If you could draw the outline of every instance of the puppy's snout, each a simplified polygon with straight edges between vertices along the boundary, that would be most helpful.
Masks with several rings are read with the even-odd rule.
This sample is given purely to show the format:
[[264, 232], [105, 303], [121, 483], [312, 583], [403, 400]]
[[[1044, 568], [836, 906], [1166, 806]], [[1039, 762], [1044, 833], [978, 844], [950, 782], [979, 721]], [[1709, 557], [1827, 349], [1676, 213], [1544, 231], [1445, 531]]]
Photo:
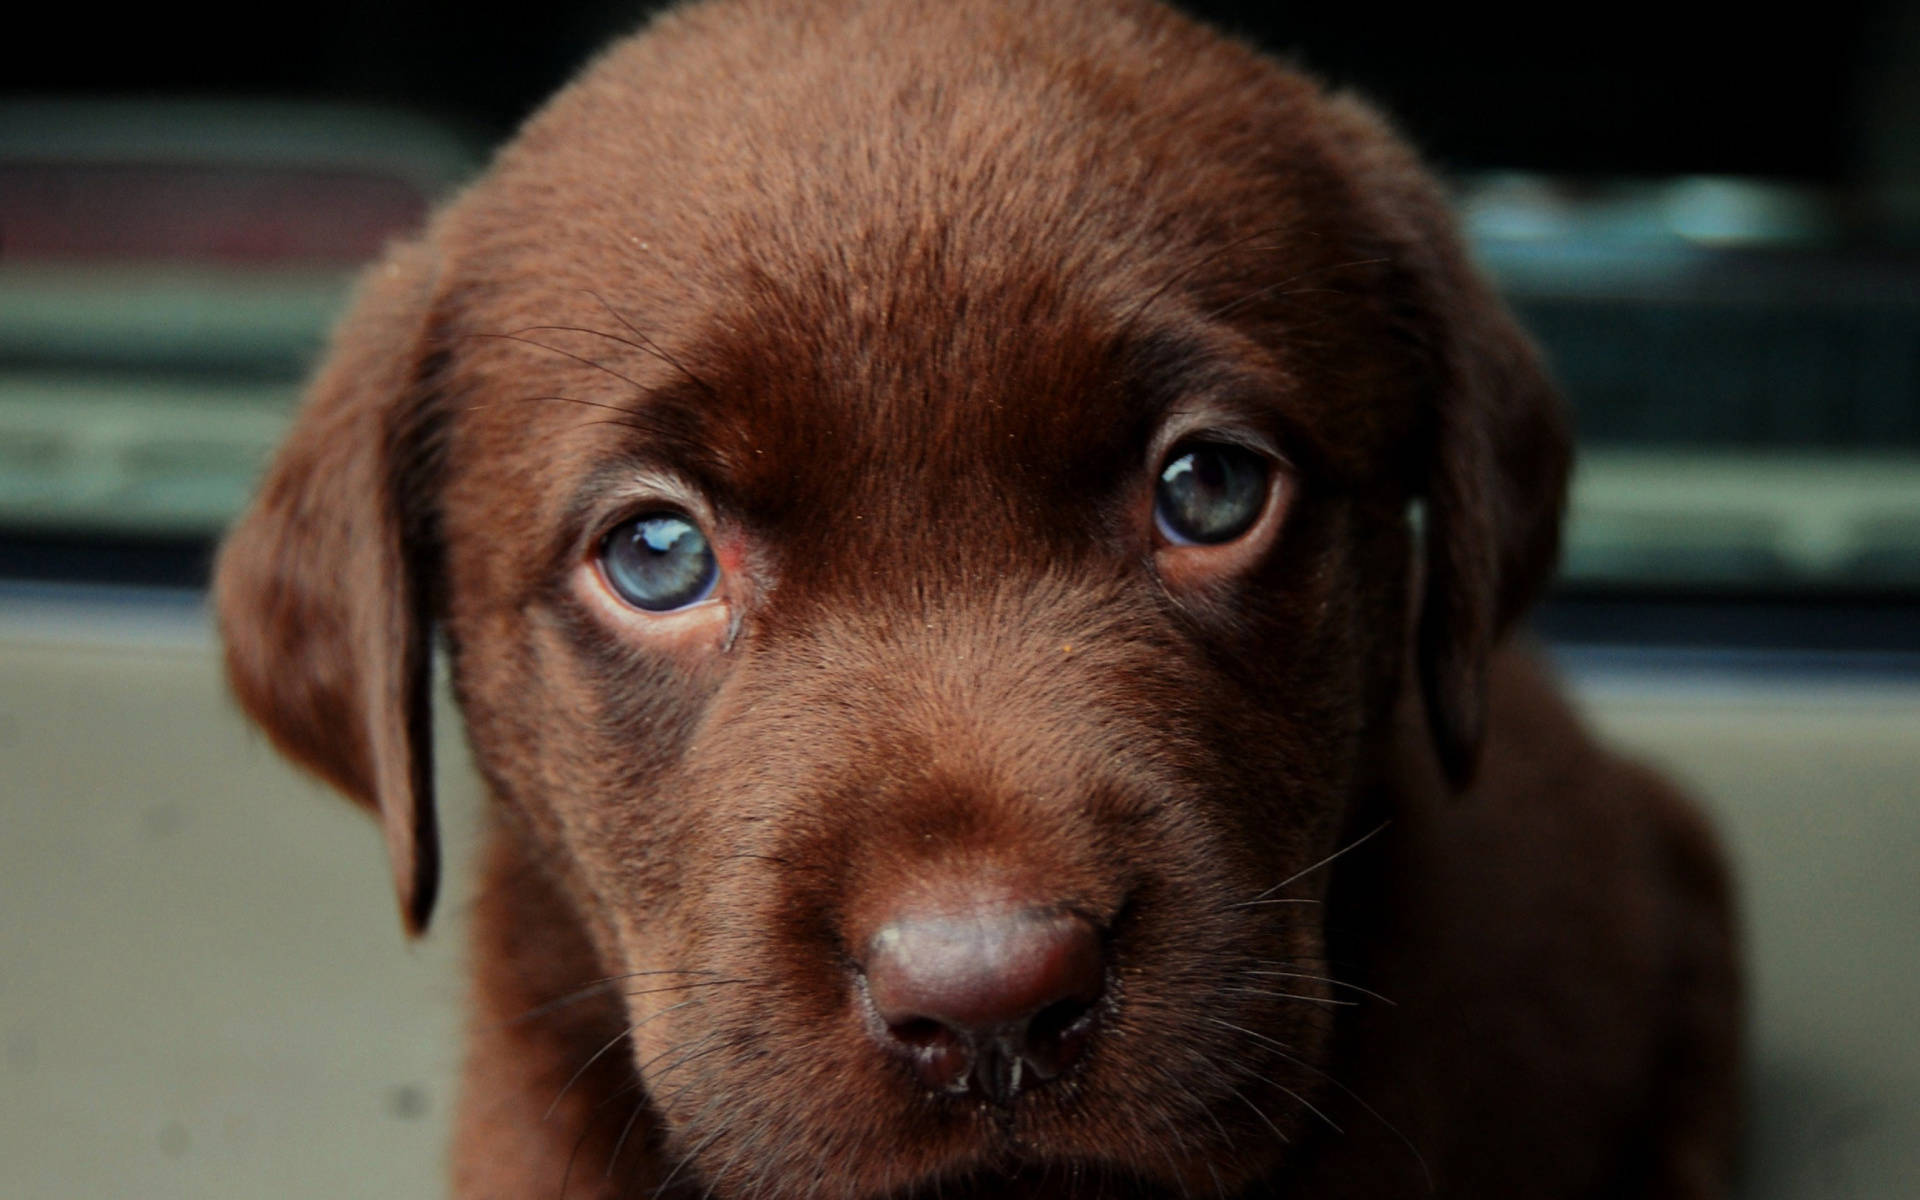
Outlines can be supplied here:
[[901, 915], [881, 928], [869, 943], [864, 969], [868, 993], [884, 1042], [909, 1058], [922, 1082], [936, 1090], [958, 1094], [974, 1088], [998, 1104], [1009, 1104], [1026, 1085], [1053, 1078], [1079, 1055], [1090, 1033], [1105, 986], [1105, 959], [1099, 929], [1079, 914], [1051, 907], [998, 907], [961, 912]]

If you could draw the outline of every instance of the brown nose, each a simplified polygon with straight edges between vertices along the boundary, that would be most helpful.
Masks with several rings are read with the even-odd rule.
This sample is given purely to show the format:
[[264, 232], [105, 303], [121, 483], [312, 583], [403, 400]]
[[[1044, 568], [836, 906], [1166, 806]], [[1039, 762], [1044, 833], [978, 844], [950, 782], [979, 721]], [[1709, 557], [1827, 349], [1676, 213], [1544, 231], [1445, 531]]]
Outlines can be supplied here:
[[1099, 932], [1086, 918], [1057, 908], [990, 908], [961, 914], [905, 915], [882, 927], [871, 941], [864, 967], [868, 993], [891, 1047], [908, 1055], [922, 1081], [937, 1090], [960, 1094], [973, 1087], [1003, 1106], [1034, 1081], [1054, 1078], [1079, 1053], [1089, 1034], [1104, 986], [1105, 968]]

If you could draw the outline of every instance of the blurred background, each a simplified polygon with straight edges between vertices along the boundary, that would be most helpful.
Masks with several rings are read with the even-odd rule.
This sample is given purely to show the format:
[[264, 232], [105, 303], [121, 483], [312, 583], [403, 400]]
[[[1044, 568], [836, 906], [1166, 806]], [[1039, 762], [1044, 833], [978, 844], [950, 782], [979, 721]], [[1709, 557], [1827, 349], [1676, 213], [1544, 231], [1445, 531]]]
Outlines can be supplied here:
[[[493, 145], [604, 41], [641, 21], [644, 4], [555, 0], [505, 21], [418, 0], [352, 1], [251, 25], [160, 7], [50, 10], [0, 65], [0, 943], [0, 1195], [12, 1197], [437, 1195], [458, 1050], [461, 877], [426, 941], [401, 942], [372, 825], [283, 766], [223, 698], [200, 599], [212, 545], [279, 436], [354, 269], [480, 166]], [[1920, 1195], [1920, 555], [1920, 1], [1840, 0], [1778, 20], [1698, 3], [1617, 4], [1525, 22], [1452, 10], [1197, 3], [1188, 8], [1382, 102], [1454, 182], [1478, 253], [1545, 346], [1574, 404], [1584, 446], [1562, 579], [1537, 626], [1599, 725], [1694, 786], [1722, 825], [1742, 876], [1754, 986], [1748, 1198]], [[453, 720], [441, 721], [452, 862], [471, 841], [477, 803]]]

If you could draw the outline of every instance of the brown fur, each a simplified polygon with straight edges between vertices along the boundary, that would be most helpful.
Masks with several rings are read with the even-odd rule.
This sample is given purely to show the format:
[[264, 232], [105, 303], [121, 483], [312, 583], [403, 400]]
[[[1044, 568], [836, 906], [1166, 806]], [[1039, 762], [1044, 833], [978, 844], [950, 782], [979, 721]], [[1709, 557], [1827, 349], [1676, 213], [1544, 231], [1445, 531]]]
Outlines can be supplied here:
[[[382, 816], [407, 928], [425, 926], [437, 877], [427, 747], [429, 630], [438, 629], [496, 814], [475, 919], [475, 1016], [454, 1172], [461, 1197], [711, 1196], [1717, 1196], [1730, 1166], [1737, 1001], [1725, 885], [1711, 840], [1667, 785], [1593, 747], [1539, 669], [1501, 643], [1552, 567], [1567, 459], [1561, 411], [1531, 347], [1466, 259], [1435, 184], [1371, 111], [1165, 10], [1132, 0], [721, 0], [678, 10], [610, 51], [532, 121], [485, 175], [369, 276], [294, 431], [222, 555], [216, 590], [235, 691], [285, 752]], [[1008, 1106], [927, 1092], [862, 1022], [857, 949], [914, 889], [984, 883], [1084, 913], [1104, 931], [1108, 994], [1084, 1058]], [[594, 607], [577, 582], [635, 478], [682, 479], [726, 563], [723, 637], [669, 637]], [[1284, 449], [1294, 493], [1272, 539], [1200, 557], [1156, 549], [1149, 519], [1157, 440], [1177, 422], [1251, 427]]]

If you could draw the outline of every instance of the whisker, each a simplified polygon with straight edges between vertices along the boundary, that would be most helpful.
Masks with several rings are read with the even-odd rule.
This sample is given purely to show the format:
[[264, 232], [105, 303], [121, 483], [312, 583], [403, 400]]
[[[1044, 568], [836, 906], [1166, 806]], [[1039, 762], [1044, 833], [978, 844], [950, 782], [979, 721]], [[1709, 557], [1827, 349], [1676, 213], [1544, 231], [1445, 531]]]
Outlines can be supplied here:
[[[663, 1196], [671, 1184], [694, 1159], [725, 1132], [726, 1127], [723, 1122], [681, 1154], [675, 1166], [654, 1190], [653, 1194], [656, 1198]], [[716, 1093], [693, 1119], [696, 1124], [706, 1114], [721, 1097]]]
[[708, 394], [710, 398], [719, 398], [716, 390], [703, 379], [694, 373], [679, 360], [660, 347], [656, 341], [645, 334], [608, 302], [602, 295], [590, 289], [586, 289], [589, 294], [646, 349], [671, 366]]
[[612, 426], [632, 430], [657, 436], [661, 432], [659, 427], [623, 421], [602, 420], [585, 422], [571, 428], [578, 429], [591, 428], [601, 426]]
[[648, 969], [612, 975], [591, 982], [576, 990], [541, 1004], [515, 1017], [507, 1019], [489, 1028], [489, 1032], [496, 1032], [533, 1020], [569, 1005], [579, 1002], [634, 978], [678, 974], [713, 975], [715, 971], [700, 969]]
[[511, 336], [522, 337], [529, 333], [552, 332], [576, 333], [600, 338], [642, 353], [653, 353], [649, 346], [605, 331], [586, 326], [562, 324], [538, 324], [515, 328], [509, 332]]
[[[1392, 260], [1383, 257], [1359, 259], [1301, 271], [1287, 278], [1261, 287], [1207, 314], [1207, 320], [1219, 320], [1237, 309], [1277, 292], [1289, 284], [1315, 275], [1364, 266], [1386, 264]], [[1286, 295], [1329, 294], [1337, 293], [1337, 289], [1322, 288], [1294, 289]]]
[[749, 1136], [742, 1137], [733, 1152], [719, 1168], [710, 1174], [708, 1186], [703, 1193], [702, 1200], [708, 1200], [737, 1164], [749, 1151], [758, 1149], [761, 1139], [757, 1129]]
[[635, 1104], [631, 1113], [624, 1123], [608, 1158], [607, 1165], [603, 1173], [603, 1178], [610, 1179], [620, 1154], [640, 1116], [649, 1106], [648, 1100], [644, 1098]]
[[[662, 1075], [701, 1053], [706, 1052], [697, 1049], [719, 1037], [719, 1031], [715, 1030], [689, 1043], [683, 1043], [663, 1051], [637, 1069], [636, 1075], [643, 1081], [635, 1086], [646, 1093], [645, 1073], [652, 1065], [667, 1055], [682, 1050], [692, 1050], [688, 1054], [662, 1070]], [[624, 1124], [612, 1150], [609, 1154], [605, 1177], [610, 1178], [614, 1167], [623, 1148], [641, 1114], [651, 1105], [657, 1104], [657, 1098], [648, 1093], [638, 1102]]]
[[634, 418], [633, 420], [588, 422], [575, 428], [585, 428], [601, 425], [611, 425], [661, 437], [664, 431], [662, 426], [644, 422], [639, 414], [626, 407], [569, 396], [555, 394], [518, 397], [496, 402], [467, 405], [463, 411], [471, 412], [479, 411], [505, 403], [562, 402], [619, 413]]
[[[695, 1039], [665, 1048], [637, 1068], [636, 1073], [641, 1079], [644, 1085], [650, 1081], [646, 1075], [654, 1065], [670, 1055], [700, 1048], [720, 1037], [721, 1031], [714, 1029]], [[687, 1060], [682, 1058], [662, 1068], [662, 1074], [675, 1068]]]
[[1167, 1160], [1170, 1173], [1180, 1193], [1182, 1200], [1192, 1200], [1191, 1193], [1186, 1184], [1185, 1177], [1173, 1152], [1173, 1147], [1183, 1144], [1184, 1139], [1169, 1115], [1155, 1106], [1152, 1112], [1170, 1136], [1160, 1144], [1162, 1151]]
[[666, 1007], [628, 1026], [598, 1049], [580, 1066], [563, 1086], [543, 1116], [542, 1121], [549, 1120], [572, 1086], [603, 1056], [614, 1046], [653, 1020], [677, 1010], [700, 1002], [699, 998], [691, 998], [677, 1004]]
[[[734, 1043], [722, 1038], [717, 1044], [707, 1045], [721, 1036], [720, 1031], [716, 1030], [690, 1045], [694, 1048], [681, 1057], [663, 1067], [655, 1074], [650, 1082], [656, 1085], [673, 1072], [706, 1055], [726, 1048]], [[663, 1106], [682, 1095], [694, 1081], [690, 1079], [677, 1085], [670, 1091], [657, 1094], [654, 1099]], [[649, 1062], [648, 1066], [657, 1061], [662, 1054]]]
[[1397, 1007], [1397, 1003], [1384, 995], [1359, 985], [1328, 976], [1317, 975], [1266, 968], [1249, 969], [1243, 973], [1254, 976], [1289, 978], [1325, 983], [1331, 986], [1356, 992], [1389, 1005]]
[[[1289, 1053], [1292, 1048], [1277, 1040], [1220, 1018], [1208, 1016], [1206, 1020], [1247, 1036], [1282, 1051], [1287, 1061], [1300, 1065], [1304, 1065]], [[1343, 1129], [1323, 1112], [1297, 1093], [1273, 1080], [1268, 1079], [1264, 1081], [1286, 1094], [1322, 1120], [1337, 1133], [1344, 1133]]]
[[[1213, 1126], [1220, 1137], [1223, 1150], [1232, 1152], [1234, 1143], [1231, 1135], [1212, 1108], [1180, 1080], [1178, 1076], [1164, 1073], [1161, 1077], [1183, 1094], [1193, 1107], [1202, 1113]], [[1218, 1071], [1211, 1062], [1201, 1057], [1202, 1066]]]
[[[575, 333], [600, 338], [656, 358], [683, 374], [711, 397], [717, 396], [714, 389], [656, 343], [624, 319], [595, 293], [589, 292], [597, 300], [639, 340], [632, 340], [591, 327], [560, 324], [546, 324], [527, 326], [512, 331], [508, 336], [526, 340], [523, 336], [530, 333], [549, 332]], [[568, 352], [537, 342], [530, 343], [560, 353]]]
[[648, 390], [632, 378], [598, 361], [546, 343], [514, 333], [479, 332], [465, 336], [510, 341], [536, 348], [571, 360], [609, 375], [633, 388], [636, 394], [644, 395]]
[[1263, 998], [1295, 1000], [1327, 1006], [1353, 1007], [1357, 1005], [1357, 1001], [1318, 997], [1249, 986], [1234, 986], [1217, 989], [1221, 992], [1254, 996]]
[[1413, 1141], [1360, 1095], [1325, 1071], [1290, 1056], [1286, 1056], [1294, 1065], [1315, 1075], [1339, 1090], [1400, 1141], [1414, 1158], [1421, 1171], [1429, 1193], [1438, 1191], [1429, 1165]]
[[[1345, 1095], [1400, 1141], [1414, 1158], [1422, 1173], [1430, 1193], [1437, 1191], [1431, 1170], [1422, 1154], [1410, 1138], [1357, 1093], [1327, 1072], [1290, 1054], [1292, 1048], [1276, 1040], [1213, 1017], [1207, 1017], [1209, 1021], [1226, 1026], [1275, 1048], [1282, 1059], [1290, 1064], [1319, 1078]], [[1272, 1086], [1278, 1087], [1303, 1103], [1307, 1103], [1289, 1090], [1271, 1080], [1266, 1080]]]
[[757, 984], [759, 981], [749, 979], [728, 977], [719, 979], [702, 980], [685, 983], [671, 984], [656, 988], [649, 988], [622, 993], [631, 998], [682, 990], [689, 990], [694, 988]]
[[1391, 820], [1385, 820], [1366, 833], [1315, 863], [1305, 868], [1256, 896], [1255, 901], [1263, 900], [1300, 879], [1324, 867], [1367, 842], [1383, 831], [1391, 824]]
[[[724, 1039], [700, 1049], [703, 1043], [714, 1041], [720, 1032], [716, 1030], [694, 1044], [695, 1048], [655, 1074], [653, 1081], [655, 1085], [671, 1073], [704, 1056], [726, 1048], [733, 1043]], [[717, 1127], [687, 1151], [666, 1179], [656, 1187], [653, 1194], [658, 1197], [687, 1164], [702, 1150], [725, 1131], [725, 1125]], [[701, 1078], [697, 1075], [673, 1087], [671, 1091], [654, 1096], [654, 1102], [663, 1110]], [[724, 1095], [716, 1093], [689, 1120], [688, 1125], [697, 1125]], [[616, 1159], [619, 1152], [618, 1142], [613, 1153]]]
[[1268, 1114], [1237, 1088], [1228, 1082], [1227, 1090], [1255, 1114], [1283, 1144], [1291, 1144], [1291, 1139], [1281, 1131]]
[[[1139, 303], [1122, 323], [1117, 340], [1122, 342], [1130, 335], [1135, 324], [1158, 300], [1173, 288], [1201, 269], [1211, 264], [1224, 255], [1263, 238], [1274, 237], [1284, 232], [1285, 226], [1273, 226], [1253, 232], [1235, 240], [1190, 264], [1164, 281]], [[1276, 248], [1284, 244], [1276, 239], [1267, 249]]]
[[558, 1196], [563, 1200], [570, 1182], [571, 1175], [581, 1150], [592, 1131], [593, 1124], [607, 1107], [621, 1098], [641, 1089], [641, 1085], [636, 1082], [622, 1086], [596, 1104], [582, 1123], [580, 1132], [575, 1140], [562, 1173]]
[[1214, 1185], [1217, 1200], [1228, 1200], [1225, 1186], [1211, 1160], [1202, 1160]]

